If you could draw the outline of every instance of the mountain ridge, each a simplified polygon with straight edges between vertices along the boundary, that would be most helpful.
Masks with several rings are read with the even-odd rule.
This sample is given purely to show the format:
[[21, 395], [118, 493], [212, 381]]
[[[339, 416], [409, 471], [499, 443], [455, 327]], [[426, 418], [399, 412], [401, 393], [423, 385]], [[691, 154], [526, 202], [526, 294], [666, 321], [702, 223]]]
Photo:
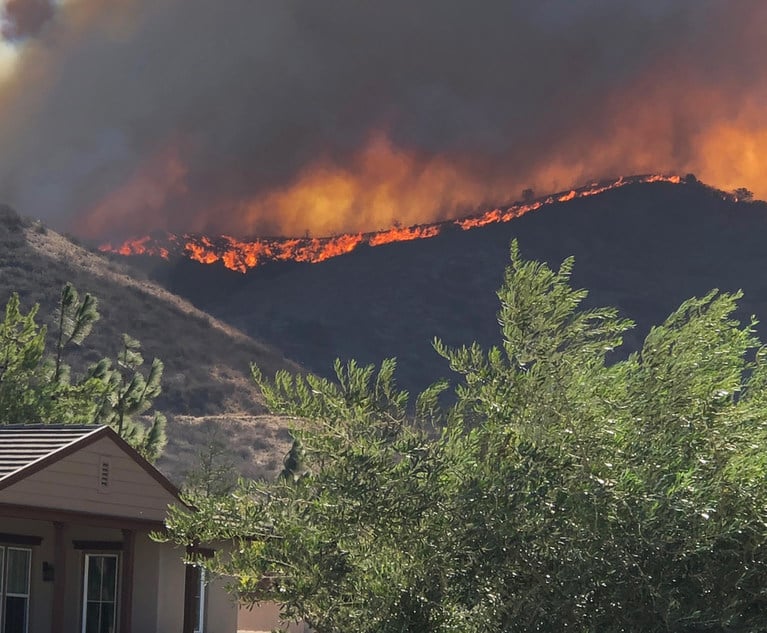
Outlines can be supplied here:
[[[767, 286], [755, 272], [767, 264], [761, 245], [767, 237], [767, 203], [745, 202], [694, 180], [683, 186], [664, 183], [634, 184], [586, 198], [566, 200], [506, 222], [464, 231], [456, 229], [428, 239], [394, 243], [363, 249], [315, 264], [277, 263], [251, 270], [244, 275], [213, 265], [184, 261], [158, 263], [151, 275], [204, 310], [262, 340], [268, 341], [312, 371], [327, 375], [336, 356], [368, 363], [390, 356], [398, 357], [400, 384], [414, 391], [450, 372], [429, 346], [434, 335], [455, 346], [477, 340], [484, 345], [499, 344], [496, 290], [500, 285], [511, 239], [519, 239], [523, 255], [557, 266], [566, 256], [575, 255], [574, 284], [592, 290], [587, 305], [614, 305], [639, 325], [627, 338], [627, 349], [635, 349], [651, 324], [658, 323], [690, 295], [704, 293], [714, 286], [727, 290], [746, 289], [742, 311], [767, 314]], [[207, 296], [203, 289], [212, 287], [222, 289]], [[208, 279], [207, 285], [195, 284], [200, 275]]]
[[[468, 230], [491, 224], [508, 222], [527, 213], [543, 209], [553, 204], [601, 194], [607, 191], [635, 184], [663, 182], [675, 184], [699, 184], [695, 177], [658, 174], [642, 174], [592, 182], [585, 185], [536, 197], [531, 188], [524, 191], [522, 200], [449, 219], [407, 226], [396, 224], [390, 228], [365, 232], [343, 233], [322, 237], [296, 237], [260, 236], [248, 238], [238, 238], [227, 235], [214, 236], [196, 233], [172, 233], [160, 231], [135, 239], [128, 239], [118, 246], [107, 243], [98, 247], [100, 251], [129, 256], [147, 255], [168, 260], [186, 258], [205, 264], [221, 263], [227, 268], [243, 273], [251, 269], [277, 262], [317, 263], [362, 249], [398, 242], [432, 238], [457, 227]], [[736, 199], [740, 190], [732, 193], [716, 190], [719, 195]]]
[[477, 341], [484, 346], [500, 343], [495, 291], [500, 286], [512, 238], [519, 240], [523, 257], [544, 260], [555, 268], [566, 256], [575, 255], [573, 282], [592, 291], [585, 305], [612, 305], [639, 324], [627, 337], [627, 350], [635, 349], [650, 326], [660, 321], [683, 300], [715, 286], [727, 291], [745, 289], [740, 316], [767, 315], [767, 280], [760, 273], [767, 265], [767, 203], [742, 201], [692, 180], [682, 186], [667, 183], [633, 184], [585, 198], [567, 199], [512, 220], [463, 231], [457, 226], [431, 238], [356, 249], [349, 254], [317, 263], [274, 262], [242, 274], [217, 263], [208, 265], [185, 259], [128, 258], [90, 251], [41, 226], [20, 220], [15, 214], [0, 210], [0, 301], [18, 289], [26, 307], [39, 301], [42, 315], [51, 315], [62, 284], [71, 280], [81, 292], [93, 292], [101, 301], [102, 320], [92, 333], [93, 346], [78, 353], [82, 364], [113, 353], [123, 330], [142, 340], [146, 357], [159, 356], [166, 364], [163, 399], [157, 404], [170, 413], [168, 450], [160, 466], [179, 481], [216, 429], [223, 429], [229, 452], [239, 471], [252, 476], [275, 476], [289, 442], [286, 420], [267, 415], [248, 373], [248, 362], [255, 361], [269, 375], [280, 369], [330, 374], [335, 357], [373, 364], [392, 356], [398, 357], [398, 383], [413, 392], [450, 373], [445, 361], [430, 348], [434, 335], [453, 346]]

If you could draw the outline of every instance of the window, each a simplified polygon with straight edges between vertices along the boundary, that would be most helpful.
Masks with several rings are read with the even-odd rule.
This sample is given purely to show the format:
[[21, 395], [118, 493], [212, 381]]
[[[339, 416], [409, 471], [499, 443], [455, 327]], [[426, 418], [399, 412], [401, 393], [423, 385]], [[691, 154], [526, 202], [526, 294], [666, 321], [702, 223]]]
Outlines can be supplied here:
[[27, 633], [28, 628], [31, 566], [31, 550], [26, 548], [10, 547], [0, 547], [0, 622], [2, 622], [2, 633]]
[[118, 554], [86, 554], [84, 567], [82, 633], [115, 633], [117, 625], [117, 598]]

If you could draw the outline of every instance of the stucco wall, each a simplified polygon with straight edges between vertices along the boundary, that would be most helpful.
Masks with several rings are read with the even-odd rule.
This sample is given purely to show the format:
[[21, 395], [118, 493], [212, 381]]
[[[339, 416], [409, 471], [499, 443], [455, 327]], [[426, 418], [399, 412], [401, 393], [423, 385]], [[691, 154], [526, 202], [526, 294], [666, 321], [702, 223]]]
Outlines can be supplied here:
[[[54, 528], [52, 522], [9, 518], [0, 516], [0, 532], [9, 534], [39, 537], [43, 539], [40, 545], [28, 546], [32, 550], [30, 589], [29, 633], [49, 633], [51, 628], [51, 607], [55, 582], [43, 580], [42, 568], [45, 561], [54, 566], [55, 559], [54, 548]], [[82, 580], [84, 552], [73, 548], [72, 540], [83, 540], [122, 541], [122, 532], [118, 530], [71, 524], [65, 526], [63, 536], [66, 547], [66, 570], [54, 569], [54, 574], [65, 573], [64, 630], [75, 632], [80, 630], [81, 618]]]
[[[40, 599], [41, 604], [49, 605], [53, 594], [53, 582], [43, 582], [42, 575], [42, 561], [53, 561], [53, 528], [52, 523], [38, 522], [0, 517], [0, 532], [14, 534], [39, 537], [43, 539], [40, 546], [29, 547], [32, 551], [30, 587], [31, 600]], [[34, 602], [30, 606], [30, 622], [29, 633], [50, 633], [50, 609], [36, 609]]]
[[282, 624], [279, 618], [280, 610], [279, 605], [272, 603], [263, 603], [255, 606], [251, 609], [244, 607], [239, 607], [237, 627], [238, 633], [268, 632], [278, 628], [281, 630], [285, 629], [292, 633], [303, 633], [309, 630], [303, 623], [292, 623], [288, 625]]
[[[185, 571], [180, 562], [183, 556], [183, 549], [167, 546], [162, 549], [159, 558], [160, 569], [158, 591], [158, 601], [160, 608], [158, 623], [158, 632], [169, 631], [181, 631], [183, 623], [183, 608], [176, 609], [168, 608], [169, 605], [179, 604], [183, 607]], [[208, 584], [206, 591], [206, 633], [234, 633], [237, 628], [237, 608], [224, 589], [225, 581], [216, 579]]]
[[[180, 633], [182, 629], [184, 586], [184, 571], [179, 551], [166, 544], [159, 544], [150, 540], [147, 533], [136, 533], [134, 567], [134, 589], [132, 615], [134, 633]], [[29, 633], [49, 633], [51, 625], [51, 606], [53, 598], [54, 582], [43, 582], [42, 567], [44, 561], [54, 565], [54, 530], [52, 522], [8, 518], [0, 516], [0, 533], [41, 537], [41, 545], [28, 546], [32, 551], [30, 587], [30, 622]], [[122, 530], [75, 524], [67, 524], [63, 534], [66, 550], [64, 630], [73, 633], [80, 631], [82, 601], [84, 558], [87, 552], [73, 548], [72, 540], [99, 541], [123, 541]], [[236, 626], [228, 615], [216, 613], [227, 628], [220, 628], [221, 633], [234, 633]], [[57, 568], [54, 573], [60, 574], [62, 570]], [[163, 571], [161, 583], [161, 562]]]
[[[132, 619], [133, 629], [135, 633], [162, 631], [159, 627], [159, 610], [158, 599], [160, 550], [169, 546], [159, 544], [150, 540], [147, 534], [139, 533], [136, 538], [135, 545], [134, 572], [133, 614]], [[183, 602], [179, 605], [168, 605], [172, 608], [183, 608]]]
[[207, 587], [207, 623], [206, 633], [232, 633], [237, 630], [237, 606], [224, 589], [225, 581], [219, 578], [211, 581]]
[[[185, 571], [182, 561], [183, 550], [170, 545], [153, 542], [145, 532], [137, 532], [135, 542], [134, 587], [132, 617], [134, 633], [178, 633], [182, 632]], [[40, 537], [41, 545], [29, 546], [32, 552], [30, 588], [31, 593], [29, 633], [49, 633], [51, 625], [51, 607], [55, 583], [43, 581], [42, 567], [44, 561], [54, 565], [54, 528], [52, 522], [2, 517], [0, 508], [0, 533]], [[73, 548], [73, 540], [92, 541], [123, 541], [122, 530], [70, 523], [65, 525], [63, 534], [66, 550], [64, 631], [75, 633], [80, 632], [81, 622], [84, 558], [87, 552]], [[208, 584], [206, 597], [207, 617], [206, 633], [233, 633], [238, 630], [251, 631], [269, 631], [279, 626], [279, 611], [276, 605], [269, 604], [257, 606], [253, 611], [239, 610], [224, 588], [225, 579], [215, 579]], [[303, 627], [291, 627], [290, 631], [302, 631]], [[57, 569], [55, 573], [60, 574], [63, 570]]]
[[[161, 549], [158, 556], [159, 570], [157, 590], [157, 601], [159, 605], [157, 627], [158, 633], [163, 631], [174, 632], [182, 632], [185, 571], [180, 561], [182, 556], [182, 550], [167, 546]], [[176, 609], [173, 605], [179, 605]]]

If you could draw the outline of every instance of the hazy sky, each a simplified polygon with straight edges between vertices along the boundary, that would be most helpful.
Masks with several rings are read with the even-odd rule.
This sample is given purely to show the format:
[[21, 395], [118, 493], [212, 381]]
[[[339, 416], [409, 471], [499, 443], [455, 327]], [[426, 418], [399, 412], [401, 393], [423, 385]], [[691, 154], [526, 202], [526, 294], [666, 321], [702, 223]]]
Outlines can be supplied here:
[[762, 0], [481, 0], [302, 0], [5, 0], [0, 51], [0, 198], [25, 214], [91, 237], [123, 237], [156, 229], [222, 231], [241, 235], [362, 230], [447, 217], [478, 206], [516, 199], [527, 185], [542, 193], [598, 178], [642, 172], [695, 172], [701, 179], [724, 188], [747, 186], [766, 198], [767, 136], [767, 4]]

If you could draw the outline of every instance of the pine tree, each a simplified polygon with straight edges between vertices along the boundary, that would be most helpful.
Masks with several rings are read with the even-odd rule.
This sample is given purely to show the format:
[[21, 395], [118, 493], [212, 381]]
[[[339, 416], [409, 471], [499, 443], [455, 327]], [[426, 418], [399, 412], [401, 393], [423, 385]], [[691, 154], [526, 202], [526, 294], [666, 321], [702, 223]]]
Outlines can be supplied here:
[[39, 308], [36, 304], [26, 314], [21, 311], [18, 294], [13, 294], [7, 303], [4, 318], [0, 325], [0, 423], [109, 424], [148, 459], [153, 460], [159, 456], [166, 442], [164, 415], [156, 413], [148, 428], [136, 419], [150, 409], [154, 400], [161, 392], [162, 363], [155, 358], [146, 377], [140, 372], [143, 361], [138, 342], [125, 334], [116, 363], [105, 357], [75, 376], [65, 360], [68, 350], [83, 343], [100, 317], [96, 298], [88, 293], [81, 297], [69, 282], [63, 287], [57, 309], [53, 317], [54, 347], [50, 354], [46, 348], [47, 327], [36, 322]]
[[202, 448], [197, 452], [194, 464], [186, 476], [183, 488], [184, 492], [193, 499], [202, 498], [213, 498], [228, 494], [235, 488], [237, 481], [237, 473], [231, 455], [231, 450], [224, 436], [220, 426], [213, 426], [208, 431]]
[[80, 345], [90, 333], [94, 324], [100, 317], [97, 307], [99, 302], [88, 292], [80, 302], [78, 292], [70, 283], [66, 283], [62, 290], [58, 308], [56, 312], [55, 319], [58, 324], [55, 355], [55, 369], [53, 378], [55, 382], [59, 382], [64, 369], [63, 362], [63, 355], [66, 348], [71, 345]]
[[162, 413], [155, 412], [148, 429], [135, 419], [151, 408], [153, 401], [161, 392], [161, 382], [164, 365], [157, 357], [153, 360], [146, 377], [142, 371], [144, 360], [139, 342], [127, 334], [123, 334], [121, 350], [118, 354], [115, 368], [111, 371], [108, 382], [109, 388], [102, 403], [100, 416], [103, 421], [113, 427], [148, 459], [152, 461], [159, 457], [167, 441], [165, 430], [167, 421]]
[[294, 438], [290, 450], [283, 461], [283, 469], [279, 476], [286, 481], [296, 481], [307, 473], [304, 463], [304, 453], [303, 448], [299, 439]]
[[37, 412], [37, 394], [44, 382], [45, 377], [40, 371], [44, 356], [46, 331], [45, 326], [39, 326], [35, 320], [38, 310], [36, 305], [25, 314], [21, 311], [19, 297], [15, 292], [10, 298], [5, 309], [4, 318], [0, 324], [0, 423], [16, 423], [28, 421], [36, 422], [40, 421]]

